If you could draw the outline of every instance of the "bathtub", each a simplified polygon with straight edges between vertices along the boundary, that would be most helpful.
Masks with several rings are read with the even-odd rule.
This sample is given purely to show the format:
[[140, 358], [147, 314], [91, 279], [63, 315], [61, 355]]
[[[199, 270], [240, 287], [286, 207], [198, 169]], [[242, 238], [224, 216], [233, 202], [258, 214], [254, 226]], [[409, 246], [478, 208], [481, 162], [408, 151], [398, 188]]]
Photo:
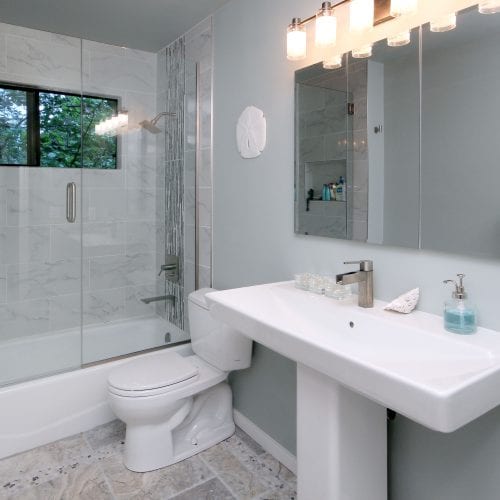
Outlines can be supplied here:
[[[83, 339], [78, 329], [7, 342], [0, 347], [0, 372], [9, 374], [9, 380], [39, 376], [53, 371], [55, 359], [59, 371], [70, 370], [59, 374], [6, 386], [0, 388], [0, 459], [92, 428], [115, 419], [107, 402], [107, 378], [110, 371], [131, 358], [111, 361], [80, 369], [82, 361], [86, 364], [104, 359], [163, 345], [166, 332], [170, 333], [172, 343], [187, 340], [187, 335], [160, 317], [152, 317], [112, 323], [95, 327], [85, 327]], [[188, 355], [191, 351], [190, 344], [169, 347]], [[138, 354], [134, 357], [145, 356], [149, 354]], [[29, 360], [28, 370], [25, 360]], [[9, 382], [4, 378], [1, 383]]]

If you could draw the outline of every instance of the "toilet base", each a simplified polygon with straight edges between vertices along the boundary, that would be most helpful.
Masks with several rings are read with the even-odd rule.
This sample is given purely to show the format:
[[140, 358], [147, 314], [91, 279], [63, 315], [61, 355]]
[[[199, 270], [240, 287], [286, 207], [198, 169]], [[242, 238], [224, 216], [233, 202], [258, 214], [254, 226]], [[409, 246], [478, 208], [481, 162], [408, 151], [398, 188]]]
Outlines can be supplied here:
[[[183, 460], [205, 450], [231, 436], [235, 430], [232, 411], [232, 397], [231, 390], [228, 384], [224, 382], [194, 396], [193, 401], [189, 403], [186, 409], [187, 414], [177, 426], [170, 421], [153, 427], [128, 424], [126, 433], [124, 465], [130, 470], [137, 472], [145, 472], [165, 467]], [[176, 427], [171, 430], [172, 425]]]

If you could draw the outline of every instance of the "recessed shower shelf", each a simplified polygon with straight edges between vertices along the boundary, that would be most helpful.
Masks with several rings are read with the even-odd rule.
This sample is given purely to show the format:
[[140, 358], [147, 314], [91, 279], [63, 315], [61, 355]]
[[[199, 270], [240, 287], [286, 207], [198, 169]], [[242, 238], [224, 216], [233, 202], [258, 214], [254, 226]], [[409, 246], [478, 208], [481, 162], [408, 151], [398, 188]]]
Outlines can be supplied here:
[[322, 203], [334, 203], [334, 204], [338, 203], [342, 204], [347, 202], [344, 200], [309, 200], [309, 203], [313, 204]]

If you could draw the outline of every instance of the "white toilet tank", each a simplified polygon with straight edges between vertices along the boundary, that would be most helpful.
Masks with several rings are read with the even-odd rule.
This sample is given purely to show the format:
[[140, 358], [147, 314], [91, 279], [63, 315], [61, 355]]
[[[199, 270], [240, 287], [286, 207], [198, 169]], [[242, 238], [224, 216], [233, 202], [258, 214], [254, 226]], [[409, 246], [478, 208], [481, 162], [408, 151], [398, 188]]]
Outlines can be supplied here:
[[210, 314], [206, 300], [205, 295], [216, 290], [209, 288], [204, 288], [188, 294], [188, 310], [192, 349], [198, 356], [222, 371], [229, 371], [247, 368], [251, 365], [252, 340], [233, 329], [214, 319]]

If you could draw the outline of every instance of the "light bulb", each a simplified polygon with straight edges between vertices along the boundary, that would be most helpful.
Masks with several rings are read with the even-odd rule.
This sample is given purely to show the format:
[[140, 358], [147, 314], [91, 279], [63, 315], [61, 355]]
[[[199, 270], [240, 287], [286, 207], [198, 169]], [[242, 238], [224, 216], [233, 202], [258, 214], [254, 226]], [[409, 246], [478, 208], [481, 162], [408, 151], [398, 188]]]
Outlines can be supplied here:
[[334, 55], [323, 61], [323, 68], [326, 69], [338, 69], [342, 67], [342, 62], [343, 56], [341, 55]]
[[334, 46], [336, 42], [337, 28], [337, 20], [330, 2], [324, 2], [321, 9], [318, 12], [316, 16], [315, 31], [315, 43], [317, 47], [324, 48]]
[[444, 32], [452, 30], [456, 28], [456, 24], [457, 20], [456, 13], [452, 13], [441, 17], [435, 20], [430, 23], [430, 30], [433, 32]]
[[395, 47], [403, 46], [409, 44], [411, 40], [411, 36], [410, 31], [405, 31], [393, 36], [388, 38], [387, 41], [388, 46]]
[[351, 0], [350, 7], [350, 30], [354, 32], [362, 32], [372, 28], [374, 23], [374, 0]]
[[123, 110], [119, 112], [117, 118], [117, 125], [119, 128], [126, 127], [128, 124], [128, 112], [124, 110]]
[[287, 33], [287, 58], [290, 60], [295, 61], [303, 59], [306, 57], [306, 32], [304, 27], [300, 25], [301, 21], [300, 18], [293, 18], [292, 23], [288, 26]]
[[110, 118], [106, 120], [103, 125], [103, 130], [105, 134], [109, 134], [111, 131], [113, 127], [113, 125], [112, 118]]
[[365, 45], [354, 50], [352, 50], [352, 57], [358, 59], [371, 57], [372, 55], [372, 46], [370, 43], [369, 45]]
[[479, 2], [478, 8], [480, 13], [483, 14], [492, 14], [499, 13], [500, 11], [500, 0], [484, 0]]
[[418, 0], [391, 0], [390, 13], [391, 16], [396, 17], [413, 14], [417, 11], [418, 5]]

